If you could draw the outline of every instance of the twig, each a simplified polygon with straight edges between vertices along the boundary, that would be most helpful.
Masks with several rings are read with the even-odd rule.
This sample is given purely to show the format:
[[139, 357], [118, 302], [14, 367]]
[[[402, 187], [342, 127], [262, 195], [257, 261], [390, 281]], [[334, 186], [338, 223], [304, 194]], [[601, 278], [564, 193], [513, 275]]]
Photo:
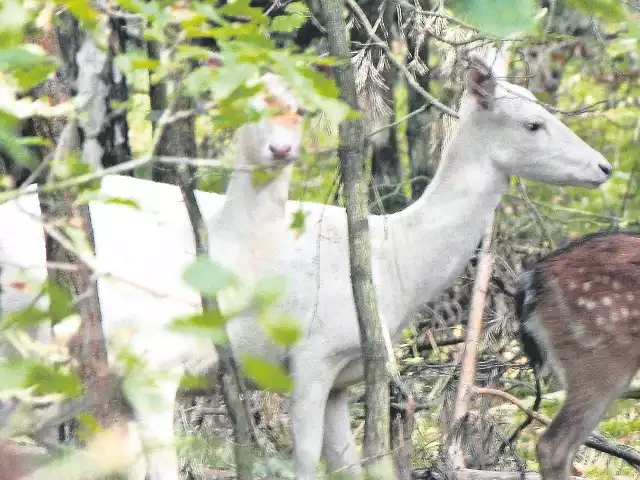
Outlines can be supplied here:
[[520, 179], [518, 177], [517, 181], [518, 187], [523, 200], [530, 211], [533, 215], [539, 227], [541, 233], [552, 249], [556, 249], [556, 245], [553, 239], [550, 235], [539, 212], [529, 198], [526, 188]]
[[421, 96], [431, 104], [443, 112], [455, 118], [459, 118], [458, 113], [445, 105], [429, 93], [416, 81], [414, 77], [405, 65], [397, 60], [393, 55], [387, 43], [382, 40], [375, 32], [367, 17], [355, 0], [346, 0], [348, 6], [361, 23], [370, 38], [375, 45], [383, 50], [392, 64], [403, 74], [410, 86], [416, 90]]
[[[474, 288], [465, 341], [465, 346], [461, 362], [461, 370], [452, 421], [457, 424], [465, 417], [469, 409], [470, 395], [475, 384], [477, 360], [477, 350], [482, 327], [482, 321], [488, 287], [491, 276], [493, 260], [490, 250], [493, 228], [493, 217], [487, 227], [483, 238]], [[457, 468], [465, 468], [464, 457], [458, 434], [455, 441], [451, 440], [448, 449], [448, 460]]]

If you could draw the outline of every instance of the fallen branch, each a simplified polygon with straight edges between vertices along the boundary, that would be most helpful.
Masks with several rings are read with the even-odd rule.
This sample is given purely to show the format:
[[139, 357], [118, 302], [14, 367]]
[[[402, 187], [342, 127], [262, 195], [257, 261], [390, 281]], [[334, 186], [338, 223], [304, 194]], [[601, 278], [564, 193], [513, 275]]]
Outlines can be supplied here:
[[[630, 446], [612, 442], [601, 434], [594, 432], [584, 444], [586, 446], [601, 452], [609, 454], [625, 461], [636, 468], [640, 468], [640, 452]], [[474, 387], [474, 394], [495, 396], [505, 400], [513, 404], [529, 416], [546, 426], [552, 422], [549, 419], [539, 413], [535, 412], [528, 408], [517, 398], [509, 393], [494, 389], [482, 387]]]

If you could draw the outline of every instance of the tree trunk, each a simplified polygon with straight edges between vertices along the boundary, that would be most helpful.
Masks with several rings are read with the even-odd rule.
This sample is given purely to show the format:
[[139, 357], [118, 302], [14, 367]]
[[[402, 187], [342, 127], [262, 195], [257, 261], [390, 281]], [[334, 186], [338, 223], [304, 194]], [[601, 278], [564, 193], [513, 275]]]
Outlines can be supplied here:
[[[100, 56], [94, 65], [76, 61], [77, 48], [81, 43], [85, 54], [98, 51], [90, 38], [82, 36], [77, 23], [69, 14], [63, 14], [57, 34], [52, 30], [44, 34], [52, 36], [50, 43], [56, 50], [47, 52], [62, 58], [65, 66], [51, 83], [43, 86], [54, 104], [67, 99], [70, 93], [70, 82], [75, 81], [77, 75], [80, 94], [91, 94], [88, 117], [83, 126], [97, 127], [98, 135], [92, 138], [93, 144], [85, 149], [79, 140], [81, 130], [74, 120], [68, 123], [62, 119], [33, 118], [31, 122], [32, 134], [45, 138], [57, 145], [54, 156], [63, 159], [72, 153], [79, 154], [83, 151], [92, 157], [82, 159], [91, 165], [99, 165], [115, 143], [106, 141], [106, 135], [113, 134], [114, 130], [106, 127], [109, 109], [107, 96], [99, 97], [109, 89], [106, 84], [94, 85], [96, 89], [86, 90], [93, 83], [91, 77], [100, 77], [106, 67], [111, 66], [107, 60], [100, 66]], [[89, 266], [79, 260], [79, 256], [64, 248], [60, 242], [68, 239], [64, 233], [49, 226], [45, 230], [46, 257], [48, 262], [77, 263], [78, 271], [63, 272], [52, 269], [48, 269], [49, 281], [60, 286], [77, 300], [77, 311], [81, 319], [81, 325], [70, 346], [71, 353], [77, 361], [86, 392], [96, 407], [96, 417], [99, 424], [106, 428], [113, 420], [111, 409], [111, 397], [106, 349], [101, 324], [100, 306], [98, 301], [96, 280]], [[88, 205], [73, 205], [78, 193], [74, 190], [39, 195], [44, 224], [52, 219], [63, 219], [64, 226], [82, 229], [89, 245], [93, 251], [93, 235]], [[82, 128], [82, 132], [87, 139], [87, 128]], [[95, 71], [96, 66], [102, 70]]]
[[[364, 177], [364, 130], [361, 120], [350, 120], [340, 124], [340, 142], [339, 153], [346, 205], [349, 242], [351, 279], [362, 343], [366, 389], [364, 449], [365, 465], [368, 478], [394, 479], [393, 469], [389, 458], [389, 387], [386, 363], [387, 358], [380, 320], [377, 312], [375, 295], [371, 275], [371, 247], [367, 216], [367, 183]], [[335, 68], [337, 85], [341, 92], [341, 98], [353, 109], [358, 109], [354, 71], [348, 59], [350, 54], [342, 11], [343, 3], [339, 0], [321, 0], [330, 54], [348, 62]]]

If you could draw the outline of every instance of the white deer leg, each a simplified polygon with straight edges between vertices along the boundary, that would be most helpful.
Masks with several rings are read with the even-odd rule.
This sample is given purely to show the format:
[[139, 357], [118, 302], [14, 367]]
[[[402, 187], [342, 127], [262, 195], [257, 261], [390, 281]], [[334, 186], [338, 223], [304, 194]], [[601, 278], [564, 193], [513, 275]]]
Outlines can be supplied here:
[[321, 454], [323, 439], [324, 413], [334, 376], [322, 367], [322, 359], [317, 359], [312, 362], [302, 362], [303, 368], [297, 367], [293, 369], [294, 386], [290, 406], [290, 418], [292, 430], [296, 476], [296, 480], [313, 480], [317, 478], [317, 470]]
[[324, 423], [324, 437], [322, 453], [327, 465], [327, 473], [336, 472], [335, 478], [361, 478], [362, 471], [358, 454], [350, 425], [350, 419], [348, 407], [348, 388], [343, 390], [331, 392], [327, 400]]
[[[178, 461], [174, 444], [174, 411], [179, 383], [179, 379], [172, 378], [168, 379], [156, 380], [156, 387], [151, 398], [145, 395], [144, 398], [135, 396], [129, 398], [146, 459], [147, 480], [178, 480]], [[138, 462], [133, 468], [130, 474], [130, 479], [139, 478], [141, 462]]]

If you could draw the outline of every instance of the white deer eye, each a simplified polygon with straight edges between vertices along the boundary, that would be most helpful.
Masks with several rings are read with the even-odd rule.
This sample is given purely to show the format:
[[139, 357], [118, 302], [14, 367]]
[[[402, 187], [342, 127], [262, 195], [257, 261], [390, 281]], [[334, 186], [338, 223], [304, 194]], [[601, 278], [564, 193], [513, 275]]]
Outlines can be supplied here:
[[530, 121], [532, 122], [527, 122], [526, 121], [525, 126], [528, 130], [532, 132], [536, 132], [541, 129], [544, 128], [544, 124], [542, 122], [538, 121]]

